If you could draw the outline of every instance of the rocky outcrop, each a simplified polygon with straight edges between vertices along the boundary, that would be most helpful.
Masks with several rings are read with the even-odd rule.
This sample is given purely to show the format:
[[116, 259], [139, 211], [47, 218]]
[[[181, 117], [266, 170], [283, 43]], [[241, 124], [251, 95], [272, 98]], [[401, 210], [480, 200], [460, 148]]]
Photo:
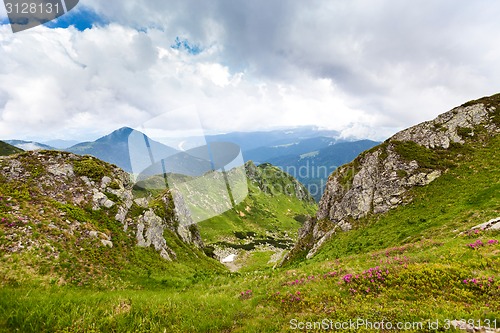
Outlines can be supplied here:
[[136, 235], [137, 239], [137, 245], [141, 247], [146, 247], [153, 246], [160, 254], [164, 259], [171, 260], [176, 257], [176, 254], [169, 248], [163, 235], [166, 226], [163, 220], [158, 216], [155, 213], [151, 208], [138, 218], [137, 227], [137, 231]]
[[[205, 247], [196, 226], [180, 225], [177, 216], [187, 210], [179, 199], [175, 204], [170, 191], [166, 191], [161, 197], [134, 198], [133, 185], [129, 174], [119, 168], [89, 156], [80, 156], [70, 153], [51, 151], [33, 151], [0, 159], [0, 183], [11, 186], [13, 191], [25, 191], [27, 199], [45, 202], [47, 206], [56, 206], [60, 211], [56, 215], [65, 216], [72, 212], [74, 216], [66, 218], [66, 223], [58, 224], [54, 221], [48, 224], [48, 228], [73, 235], [76, 231], [81, 237], [80, 242], [87, 238], [94, 246], [113, 248], [116, 235], [103, 233], [96, 224], [88, 223], [75, 212], [87, 210], [102, 212], [121, 225], [124, 233], [135, 234], [137, 247], [154, 247], [165, 260], [175, 260], [176, 254], [168, 245], [164, 235], [165, 230], [169, 230], [182, 241], [200, 248]], [[47, 213], [42, 208], [35, 219], [39, 224]], [[26, 229], [26, 239], [18, 242], [29, 243], [30, 230]], [[23, 216], [18, 219], [35, 220], [33, 216]], [[8, 247], [21, 251], [27, 247], [24, 246]]]
[[498, 217], [490, 220], [484, 223], [478, 225], [471, 228], [471, 230], [495, 230], [500, 230], [500, 217]]
[[500, 132], [500, 115], [498, 107], [500, 100], [500, 94], [491, 97], [467, 103], [439, 116], [435, 119], [409, 128], [398, 133], [380, 145], [361, 154], [352, 162], [339, 168], [330, 176], [324, 193], [320, 202], [316, 218], [307, 221], [299, 232], [298, 242], [285, 260], [289, 260], [300, 253], [308, 258], [312, 257], [326, 240], [338, 231], [349, 231], [358, 220], [370, 214], [379, 214], [412, 201], [409, 190], [416, 186], [425, 186], [441, 176], [449, 166], [446, 159], [453, 147], [463, 144], [469, 139], [479, 134], [492, 136]]
[[443, 148], [448, 149], [452, 143], [464, 143], [463, 133], [460, 132], [464, 129], [471, 129], [468, 135], [473, 136], [475, 127], [481, 125], [488, 131], [494, 132], [498, 131], [498, 126], [492, 119], [496, 110], [494, 106], [488, 106], [482, 103], [458, 107], [446, 113], [442, 114], [435, 119], [412, 127], [398, 133], [390, 139], [394, 141], [412, 141], [428, 148]]

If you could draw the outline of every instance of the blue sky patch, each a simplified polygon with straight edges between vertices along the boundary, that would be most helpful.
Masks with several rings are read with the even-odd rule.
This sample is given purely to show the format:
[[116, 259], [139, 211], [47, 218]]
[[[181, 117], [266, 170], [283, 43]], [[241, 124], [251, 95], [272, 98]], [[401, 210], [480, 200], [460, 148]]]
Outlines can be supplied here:
[[188, 52], [189, 54], [196, 55], [200, 54], [203, 50], [200, 46], [193, 44], [192, 44], [186, 39], [182, 39], [177, 36], [175, 40], [174, 44], [171, 45], [171, 48], [179, 50], [184, 50]]
[[107, 25], [109, 22], [101, 16], [100, 16], [94, 11], [84, 6], [80, 6], [55, 20], [49, 22], [43, 25], [49, 28], [67, 28], [70, 26], [74, 26], [77, 30], [81, 31], [92, 28], [93, 25]]

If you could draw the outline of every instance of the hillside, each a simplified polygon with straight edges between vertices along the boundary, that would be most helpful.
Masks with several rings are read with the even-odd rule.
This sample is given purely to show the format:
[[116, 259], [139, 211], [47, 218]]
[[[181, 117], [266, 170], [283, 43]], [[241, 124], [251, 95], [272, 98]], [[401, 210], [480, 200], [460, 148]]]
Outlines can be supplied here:
[[174, 212], [182, 207], [174, 207], [170, 192], [163, 192], [154, 196], [143, 191], [134, 190], [127, 174], [120, 169], [91, 157], [80, 157], [74, 154], [51, 151], [28, 152], [0, 160], [0, 244], [2, 265], [0, 269], [1, 285], [43, 284], [114, 287], [147, 283], [140, 280], [166, 271], [175, 279], [181, 276], [192, 275], [202, 268], [221, 272], [221, 266], [203, 254], [203, 245], [196, 226], [188, 227], [180, 225]]
[[297, 239], [297, 231], [308, 217], [314, 215], [316, 211], [316, 204], [303, 185], [293, 178], [276, 167], [269, 164], [262, 164], [257, 166], [252, 162], [246, 162], [245, 169], [248, 179], [248, 196], [233, 209], [200, 223], [200, 233], [207, 246], [213, 249], [218, 259], [223, 259], [230, 255], [235, 255], [235, 262], [228, 265], [234, 270], [249, 271], [275, 265], [281, 258], [285, 251], [290, 249]]
[[352, 162], [339, 168], [331, 175], [321, 200], [316, 218], [308, 221], [302, 230], [300, 239], [292, 254], [305, 253], [311, 258], [325, 241], [338, 231], [347, 231], [358, 226], [364, 218], [383, 213], [414, 201], [413, 190], [418, 187], [425, 186], [449, 173], [462, 164], [467, 162], [467, 158], [484, 147], [495, 144], [500, 128], [500, 116], [497, 108], [500, 98], [499, 94], [494, 96], [467, 103], [439, 116], [434, 120], [422, 123], [396, 134], [382, 144], [363, 153]]
[[0, 142], [0, 156], [6, 156], [18, 153], [21, 153], [23, 150], [9, 144], [5, 142], [1, 141]]

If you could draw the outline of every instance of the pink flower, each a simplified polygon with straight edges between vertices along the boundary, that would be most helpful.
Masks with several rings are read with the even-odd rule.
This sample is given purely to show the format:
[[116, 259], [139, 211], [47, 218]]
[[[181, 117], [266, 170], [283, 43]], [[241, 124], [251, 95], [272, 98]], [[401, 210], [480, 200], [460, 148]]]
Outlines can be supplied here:
[[352, 274], [348, 274], [343, 277], [344, 282], [348, 283], [351, 282], [352, 276]]

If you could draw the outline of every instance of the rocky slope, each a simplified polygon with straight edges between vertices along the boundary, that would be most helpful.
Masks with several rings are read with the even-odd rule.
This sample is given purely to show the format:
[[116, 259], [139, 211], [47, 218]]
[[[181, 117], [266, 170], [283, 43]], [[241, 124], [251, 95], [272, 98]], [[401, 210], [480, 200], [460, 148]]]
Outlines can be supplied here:
[[[4, 281], [14, 278], [9, 272], [10, 265], [20, 260], [37, 269], [50, 265], [58, 271], [57, 276], [71, 278], [78, 274], [78, 268], [99, 266], [101, 273], [120, 264], [127, 266], [134, 262], [135, 248], [155, 249], [156, 254], [148, 252], [149, 258], [157, 256], [165, 261], [175, 261], [181, 257], [206, 258], [201, 250], [204, 246], [196, 226], [186, 226], [178, 222], [175, 211], [184, 209], [174, 205], [171, 193], [167, 191], [155, 195], [134, 189], [128, 174], [122, 170], [92, 157], [53, 151], [28, 152], [0, 159], [0, 244], [1, 260], [6, 263], [1, 271]], [[103, 262], [95, 259], [95, 255], [106, 258]]]
[[466, 153], [467, 143], [472, 140], [486, 141], [500, 132], [500, 95], [495, 95], [467, 103], [441, 115], [432, 121], [428, 121], [399, 132], [383, 143], [361, 154], [352, 162], [339, 168], [330, 176], [324, 193], [320, 202], [316, 218], [308, 220], [299, 232], [299, 240], [288, 256], [287, 260], [297, 257], [312, 257], [326, 240], [338, 231], [347, 231], [358, 226], [358, 221], [371, 214], [380, 214], [412, 201], [411, 189], [417, 186], [425, 186], [445, 173]]

